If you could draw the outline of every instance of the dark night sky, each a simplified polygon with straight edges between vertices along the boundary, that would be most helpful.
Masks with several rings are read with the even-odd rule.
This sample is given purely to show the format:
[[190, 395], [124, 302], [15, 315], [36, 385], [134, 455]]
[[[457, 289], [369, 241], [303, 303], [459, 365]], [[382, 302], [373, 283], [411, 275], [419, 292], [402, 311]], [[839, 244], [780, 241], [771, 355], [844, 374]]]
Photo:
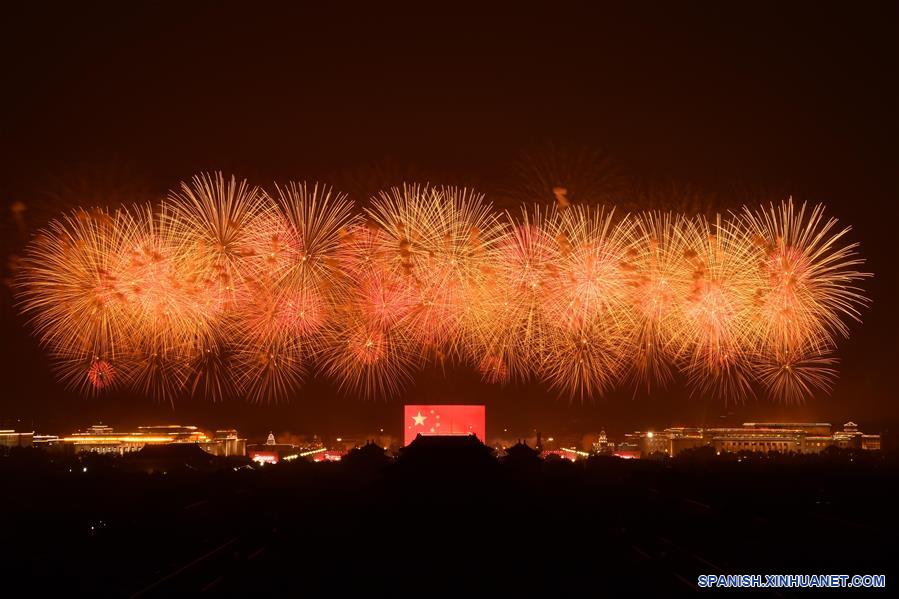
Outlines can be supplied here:
[[[732, 408], [688, 397], [681, 385], [646, 398], [626, 392], [583, 405], [558, 400], [538, 385], [498, 389], [480, 384], [473, 372], [427, 373], [402, 397], [374, 403], [338, 396], [328, 384], [313, 382], [288, 406], [264, 407], [186, 400], [173, 408], [139, 397], [80, 398], [54, 384], [46, 361], [14, 309], [8, 287], [2, 291], [1, 419], [47, 432], [65, 432], [100, 419], [119, 426], [187, 420], [204, 426], [236, 426], [251, 433], [273, 429], [329, 433], [384, 428], [399, 432], [402, 402], [486, 401], [489, 435], [501, 428], [587, 431], [603, 426], [612, 431], [710, 420], [731, 409], [733, 419], [793, 418], [885, 424], [897, 418], [897, 190], [897, 8], [894, 2], [750, 2], [620, 3], [628, 7], [546, 3], [546, 12], [528, 12], [520, 7], [435, 10], [426, 3], [375, 10], [277, 7], [276, 3], [78, 3], [59, 7], [31, 2], [4, 8], [0, 194], [5, 278], [9, 276], [8, 260], [52, 213], [74, 206], [154, 198], [199, 170], [222, 169], [264, 185], [275, 179], [326, 179], [350, 189], [412, 173], [433, 181], [476, 185], [490, 193], [522, 153], [536, 147], [586, 148], [609, 158], [636, 187], [659, 183], [705, 190], [724, 208], [788, 196], [828, 205], [830, 213], [850, 225], [875, 278], [865, 285], [874, 303], [840, 349], [842, 375], [832, 395], [795, 408], [760, 401]], [[9, 208], [14, 201], [25, 202], [27, 230], [20, 230]]]

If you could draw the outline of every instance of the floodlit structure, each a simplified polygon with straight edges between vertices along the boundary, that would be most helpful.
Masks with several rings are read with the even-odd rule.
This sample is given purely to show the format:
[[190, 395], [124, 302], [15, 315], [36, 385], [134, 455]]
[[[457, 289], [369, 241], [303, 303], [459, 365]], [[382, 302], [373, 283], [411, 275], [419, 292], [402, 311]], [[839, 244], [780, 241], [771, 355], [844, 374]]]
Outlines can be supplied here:
[[249, 445], [247, 448], [248, 455], [252, 461], [262, 464], [275, 464], [281, 461], [290, 461], [299, 457], [305, 457], [314, 455], [326, 451], [324, 447], [307, 450], [296, 445], [292, 444], [277, 443], [275, 436], [270, 432], [265, 443]]
[[740, 427], [699, 428], [695, 427], [672, 427], [659, 432], [637, 432], [625, 435], [626, 444], [637, 447], [643, 457], [656, 453], [666, 454], [673, 457], [684, 450], [711, 445], [718, 453], [729, 452], [734, 453], [744, 451], [767, 453], [773, 451], [783, 453], [818, 453], [830, 447], [846, 449], [880, 450], [880, 435], [862, 433], [855, 422], [845, 423], [842, 430], [833, 431], [831, 423], [745, 423]]
[[0, 430], [0, 447], [25, 447], [32, 446], [34, 437], [34, 432], [17, 432], [13, 430]]
[[85, 431], [77, 432], [67, 436], [36, 436], [34, 442], [35, 446], [57, 451], [88, 452], [122, 455], [138, 451], [149, 445], [186, 444], [194, 444], [208, 453], [218, 456], [241, 456], [246, 454], [246, 439], [240, 439], [234, 430], [220, 431], [212, 438], [195, 426], [172, 425], [140, 426], [136, 432], [115, 432], [112, 427], [98, 423]]

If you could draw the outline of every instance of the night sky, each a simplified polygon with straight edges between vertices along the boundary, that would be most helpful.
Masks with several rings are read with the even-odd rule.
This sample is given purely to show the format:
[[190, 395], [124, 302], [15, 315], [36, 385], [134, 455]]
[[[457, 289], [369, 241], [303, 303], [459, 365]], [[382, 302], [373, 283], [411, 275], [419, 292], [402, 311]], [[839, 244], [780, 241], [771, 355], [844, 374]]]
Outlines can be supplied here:
[[[422, 374], [403, 396], [376, 402], [338, 395], [329, 382], [312, 380], [288, 405], [268, 406], [184, 400], [173, 406], [123, 394], [85, 399], [55, 384], [47, 361], [16, 311], [8, 284], [2, 289], [1, 425], [61, 434], [102, 420], [122, 428], [161, 422], [190, 422], [206, 427], [236, 427], [252, 435], [272, 429], [331, 434], [387, 429], [399, 434], [403, 403], [485, 402], [490, 436], [500, 430], [624, 430], [706, 422], [769, 419], [853, 420], [883, 430], [897, 420], [897, 266], [897, 9], [895, 3], [755, 2], [626, 3], [627, 7], [546, 3], [545, 12], [529, 12], [521, 6], [434, 9], [427, 3], [335, 10], [264, 3], [81, 3], [59, 6], [25, 3], [5, 8], [0, 126], [3, 277], [8, 282], [26, 240], [58, 212], [76, 206], [128, 204], [158, 198], [197, 171], [222, 170], [265, 186], [276, 180], [325, 180], [352, 193], [356, 200], [405, 179], [476, 186], [502, 206], [523, 156], [563, 155], [600, 157], [623, 186], [620, 203], [638, 207], [641, 193], [680, 208], [684, 196], [700, 194], [706, 206], [724, 210], [786, 198], [828, 204], [828, 213], [851, 225], [873, 279], [863, 284], [873, 302], [839, 350], [842, 374], [831, 396], [788, 408], [760, 399], [737, 407], [690, 396], [681, 383], [649, 396], [622, 391], [583, 404], [557, 398], [540, 385], [491, 387], [468, 368]], [[24, 221], [16, 218], [16, 203], [25, 204]]]

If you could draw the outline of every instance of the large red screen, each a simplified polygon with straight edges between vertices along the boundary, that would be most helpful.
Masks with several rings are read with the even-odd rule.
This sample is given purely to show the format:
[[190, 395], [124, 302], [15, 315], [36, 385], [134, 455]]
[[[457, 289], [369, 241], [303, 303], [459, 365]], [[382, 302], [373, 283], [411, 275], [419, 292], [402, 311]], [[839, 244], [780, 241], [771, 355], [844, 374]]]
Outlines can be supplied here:
[[404, 405], [404, 445], [409, 445], [419, 433], [428, 435], [474, 434], [481, 442], [486, 443], [485, 405]]

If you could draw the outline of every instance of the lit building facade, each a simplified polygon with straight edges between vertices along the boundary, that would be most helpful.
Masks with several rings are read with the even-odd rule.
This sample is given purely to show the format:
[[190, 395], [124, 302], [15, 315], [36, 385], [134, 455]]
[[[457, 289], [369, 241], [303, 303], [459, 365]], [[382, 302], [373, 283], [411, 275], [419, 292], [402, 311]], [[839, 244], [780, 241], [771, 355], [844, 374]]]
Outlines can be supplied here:
[[818, 453], [832, 446], [847, 449], [880, 450], [880, 435], [863, 434], [854, 422], [847, 422], [842, 430], [833, 432], [831, 423], [744, 423], [742, 427], [720, 428], [674, 427], [658, 432], [637, 432], [625, 435], [625, 443], [618, 445], [638, 448], [643, 458], [655, 453], [662, 453], [672, 457], [687, 449], [710, 446], [718, 453], [748, 451], [752, 452], [809, 453]]
[[195, 444], [212, 455], [223, 456], [241, 456], [246, 454], [246, 440], [238, 438], [236, 430], [218, 431], [213, 439], [195, 426], [167, 425], [138, 427], [138, 432], [118, 433], [107, 425], [99, 424], [91, 427], [87, 430], [61, 437], [51, 436], [39, 436], [34, 439], [34, 445], [52, 450], [74, 452], [89, 452], [122, 455], [140, 450], [147, 445], [161, 445], [177, 443]]
[[266, 444], [255, 444], [247, 447], [249, 457], [251, 460], [260, 464], [276, 464], [282, 461], [289, 461], [298, 457], [301, 451], [296, 445], [290, 444], [278, 444], [272, 432], [270, 432], [265, 443]]
[[239, 456], [246, 456], [246, 439], [241, 439], [235, 429], [226, 429], [224, 430], [217, 430], [211, 440], [203, 442], [199, 442], [200, 447], [209, 453], [213, 455], [224, 457]]
[[0, 430], [0, 447], [29, 447], [33, 445], [34, 436], [34, 432], [17, 432], [13, 430]]

